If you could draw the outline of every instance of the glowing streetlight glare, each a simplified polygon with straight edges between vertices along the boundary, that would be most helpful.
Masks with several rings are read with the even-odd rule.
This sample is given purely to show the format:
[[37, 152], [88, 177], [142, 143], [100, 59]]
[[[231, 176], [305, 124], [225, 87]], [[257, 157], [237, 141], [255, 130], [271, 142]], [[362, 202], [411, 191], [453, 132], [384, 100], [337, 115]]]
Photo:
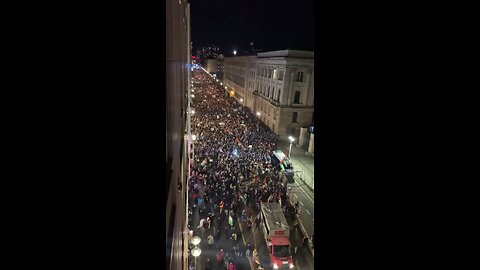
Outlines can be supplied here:
[[195, 97], [193, 93], [191, 96], [193, 99]]
[[195, 110], [192, 110], [191, 113], [194, 114], [195, 114]]
[[290, 157], [292, 145], [295, 140], [292, 136], [289, 136], [288, 139], [290, 140], [290, 144], [289, 148], [288, 157], [290, 160]]
[[195, 141], [196, 139], [196, 135], [192, 135], [192, 140]]
[[227, 86], [225, 86], [225, 89], [227, 89]]
[[234, 49], [233, 54], [236, 55], [237, 53], [236, 49], [235, 51]]
[[191, 243], [196, 246], [197, 245], [201, 242], [201, 240], [199, 236], [196, 236], [191, 239]]
[[259, 116], [262, 114], [259, 112], [256, 113], [258, 117]]
[[193, 248], [191, 252], [192, 256], [196, 257], [200, 256], [200, 255], [202, 252], [200, 248], [196, 247], [194, 248]]
[[223, 85], [223, 83], [219, 83], [222, 85]]
[[244, 99], [240, 98], [240, 102], [243, 102], [243, 100]]

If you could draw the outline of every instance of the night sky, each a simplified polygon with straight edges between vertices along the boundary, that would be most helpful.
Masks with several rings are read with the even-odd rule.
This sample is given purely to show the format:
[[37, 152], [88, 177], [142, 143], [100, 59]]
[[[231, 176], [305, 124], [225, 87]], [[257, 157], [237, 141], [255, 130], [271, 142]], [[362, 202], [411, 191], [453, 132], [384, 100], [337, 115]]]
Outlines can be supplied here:
[[193, 45], [193, 53], [195, 54], [197, 48], [210, 45], [216, 45], [220, 47], [220, 52], [228, 54], [235, 50], [248, 50], [250, 41], [254, 42], [255, 49], [276, 50], [286, 49], [309, 50], [314, 50], [314, 0], [190, 0], [191, 14], [191, 34]]

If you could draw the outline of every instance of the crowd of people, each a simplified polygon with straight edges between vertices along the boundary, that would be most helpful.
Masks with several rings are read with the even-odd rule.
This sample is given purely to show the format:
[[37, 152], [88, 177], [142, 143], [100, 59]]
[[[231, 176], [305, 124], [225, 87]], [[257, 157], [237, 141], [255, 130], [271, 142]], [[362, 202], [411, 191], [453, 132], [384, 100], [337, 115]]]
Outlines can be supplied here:
[[[231, 269], [229, 254], [239, 256], [254, 254], [253, 249], [249, 247], [243, 249], [238, 245], [242, 238], [237, 222], [237, 217], [246, 223], [248, 231], [260, 225], [260, 219], [251, 213], [259, 210], [260, 202], [279, 202], [286, 206], [288, 201], [286, 178], [280, 173], [279, 168], [271, 164], [271, 153], [276, 149], [278, 137], [254, 115], [248, 108], [243, 106], [233, 98], [205, 72], [201, 70], [193, 70], [193, 85], [194, 97], [192, 103], [192, 109], [195, 113], [191, 116], [191, 132], [196, 135], [193, 148], [194, 159], [189, 180], [189, 191], [192, 209], [198, 210], [198, 224], [193, 223], [194, 210], [189, 211], [189, 226], [192, 231], [208, 243], [208, 249], [212, 250], [217, 254], [216, 258], [218, 265], [227, 262], [226, 266]], [[223, 237], [231, 241], [233, 245], [222, 247], [219, 243]]]

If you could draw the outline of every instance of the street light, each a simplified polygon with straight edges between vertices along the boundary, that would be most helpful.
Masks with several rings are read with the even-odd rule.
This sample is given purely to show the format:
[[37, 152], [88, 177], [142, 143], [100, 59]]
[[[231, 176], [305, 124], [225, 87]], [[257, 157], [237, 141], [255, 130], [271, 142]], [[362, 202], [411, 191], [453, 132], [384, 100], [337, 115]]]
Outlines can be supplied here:
[[256, 115], [258, 116], [257, 121], [257, 131], [259, 131], [259, 125], [260, 117], [261, 113], [257, 111]]
[[197, 257], [200, 256], [201, 252], [202, 253], [201, 249], [196, 246], [192, 249], [191, 253], [193, 257], [194, 255], [195, 261], [195, 269], [197, 269], [196, 267], [197, 261]]
[[192, 137], [192, 145], [191, 143], [192, 149], [192, 164], [195, 164], [195, 160], [194, 145], [195, 141], [197, 138], [195, 134], [193, 134]]
[[235, 51], [234, 49], [233, 54], [236, 55], [237, 53], [236, 49]]
[[196, 246], [201, 242], [201, 238], [198, 236], [196, 236], [191, 239], [191, 243], [195, 246]]
[[240, 98], [240, 102], [244, 103], [243, 102], [243, 98]]
[[[195, 110], [193, 110], [191, 112], [193, 116], [195, 114]], [[195, 136], [195, 135], [194, 134], [194, 136]]]
[[288, 157], [290, 160], [290, 156], [292, 145], [292, 143], [296, 140], [291, 136], [288, 137], [288, 138], [290, 141], [290, 145], [289, 150]]

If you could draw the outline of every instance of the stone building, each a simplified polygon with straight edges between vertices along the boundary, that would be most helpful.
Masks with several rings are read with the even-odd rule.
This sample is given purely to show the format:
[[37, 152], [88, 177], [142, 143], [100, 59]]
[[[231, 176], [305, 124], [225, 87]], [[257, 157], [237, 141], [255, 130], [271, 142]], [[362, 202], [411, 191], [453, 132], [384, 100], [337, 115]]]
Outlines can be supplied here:
[[166, 187], [164, 192], [166, 215], [166, 270], [180, 270], [188, 268], [188, 263], [187, 210], [187, 167], [188, 162], [187, 149], [184, 135], [186, 131], [187, 94], [191, 79], [191, 72], [189, 68], [191, 61], [190, 20], [190, 9], [188, 1], [182, 0], [166, 0], [166, 89], [159, 89], [166, 92], [166, 169], [166, 176], [156, 180], [165, 181]]
[[225, 57], [225, 83], [229, 91], [234, 91], [234, 97], [240, 101], [254, 113], [260, 113], [259, 119], [284, 140], [290, 136], [299, 137], [301, 128], [310, 126], [313, 122], [314, 100], [314, 52], [291, 50], [282, 50], [260, 53], [253, 55], [243, 56]]

